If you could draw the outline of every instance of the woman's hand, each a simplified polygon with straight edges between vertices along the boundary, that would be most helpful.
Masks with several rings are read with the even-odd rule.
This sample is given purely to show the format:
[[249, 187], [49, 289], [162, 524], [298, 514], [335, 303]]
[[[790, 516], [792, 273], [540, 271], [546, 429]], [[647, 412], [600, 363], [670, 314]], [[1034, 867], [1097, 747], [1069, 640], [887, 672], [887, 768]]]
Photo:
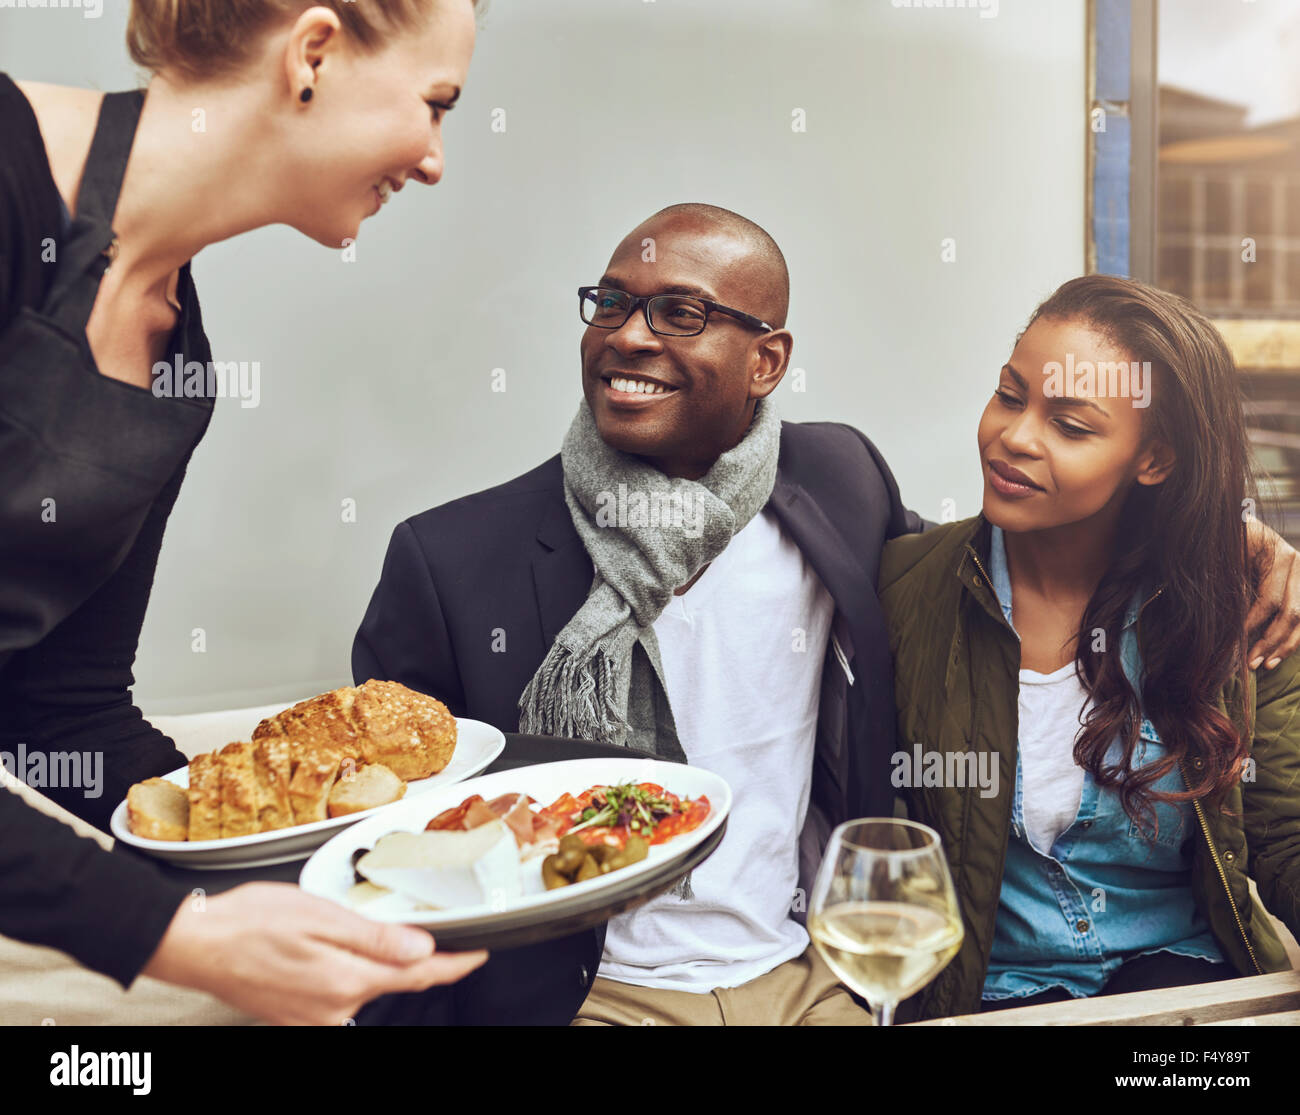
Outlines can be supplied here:
[[271, 1023], [337, 1025], [353, 1018], [365, 1003], [384, 993], [422, 990], [461, 979], [488, 959], [486, 951], [436, 955], [433, 938], [424, 930], [372, 921], [327, 900], [308, 894], [289, 884], [249, 883], [209, 898], [184, 900], [143, 974], [160, 980], [208, 992], [228, 1004]]
[[[1255, 571], [1257, 598], [1247, 618], [1247, 632], [1254, 630], [1268, 620], [1272, 620], [1250, 648], [1247, 659], [1250, 669], [1257, 669], [1262, 662], [1269, 671], [1300, 647], [1300, 559], [1300, 554], [1275, 532], [1257, 519], [1251, 518], [1246, 522], [1250, 567]], [[1262, 579], [1258, 572], [1267, 564], [1267, 569]]]

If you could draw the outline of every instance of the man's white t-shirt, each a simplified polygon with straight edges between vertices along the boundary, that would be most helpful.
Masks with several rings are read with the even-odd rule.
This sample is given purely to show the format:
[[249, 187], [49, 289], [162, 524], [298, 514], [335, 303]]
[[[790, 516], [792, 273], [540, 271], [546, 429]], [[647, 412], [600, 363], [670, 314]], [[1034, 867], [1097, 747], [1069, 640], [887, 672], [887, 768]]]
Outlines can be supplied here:
[[666, 894], [609, 922], [600, 976], [652, 988], [700, 992], [742, 985], [802, 953], [808, 945], [807, 932], [790, 916], [798, 878], [798, 837], [808, 809], [822, 670], [834, 613], [832, 597], [774, 517], [764, 510], [747, 523], [686, 593], [673, 598], [654, 625], [676, 728], [689, 763], [721, 775], [733, 789], [733, 806], [724, 842], [691, 875], [692, 900]]

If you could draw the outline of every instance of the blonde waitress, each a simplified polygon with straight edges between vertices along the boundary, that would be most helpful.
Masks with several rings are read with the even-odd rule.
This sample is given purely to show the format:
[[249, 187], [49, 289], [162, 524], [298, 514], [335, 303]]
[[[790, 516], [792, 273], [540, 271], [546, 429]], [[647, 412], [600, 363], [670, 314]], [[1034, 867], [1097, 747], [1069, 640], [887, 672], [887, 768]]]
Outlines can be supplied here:
[[[105, 784], [98, 798], [51, 789], [55, 801], [101, 828], [131, 782], [179, 767], [186, 757], [142, 719], [130, 696], [132, 664], [163, 530], [188, 460], [210, 419], [212, 400], [156, 397], [150, 389], [152, 365], [177, 353], [206, 364], [209, 355], [188, 262], [205, 246], [266, 225], [287, 224], [328, 248], [337, 248], [398, 189], [437, 184], [444, 166], [439, 128], [466, 79], [476, 34], [473, 0], [134, 0], [127, 34], [131, 56], [153, 74], [145, 93], [113, 94], [0, 79], [0, 483], [0, 748], [103, 751]], [[243, 1013], [283, 1023], [339, 1023], [377, 995], [456, 981], [483, 962], [485, 954], [437, 955], [426, 932], [379, 925], [285, 884], [251, 883], [209, 898], [200, 913], [182, 889], [136, 861], [108, 853], [8, 792], [0, 792], [0, 936], [55, 947], [127, 987], [141, 974], [212, 994]], [[44, 498], [57, 498], [57, 523], [41, 522]], [[206, 112], [207, 131], [190, 128], [195, 107]], [[57, 265], [43, 249], [57, 243]]]

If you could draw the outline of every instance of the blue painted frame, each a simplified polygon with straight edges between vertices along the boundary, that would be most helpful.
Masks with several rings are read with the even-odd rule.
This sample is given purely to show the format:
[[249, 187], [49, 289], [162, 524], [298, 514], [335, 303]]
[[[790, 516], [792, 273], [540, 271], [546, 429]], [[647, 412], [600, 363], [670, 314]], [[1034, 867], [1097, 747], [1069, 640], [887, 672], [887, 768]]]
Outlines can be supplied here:
[[[1089, 261], [1092, 270], [1126, 277], [1131, 275], [1130, 239], [1132, 226], [1131, 191], [1132, 170], [1131, 97], [1132, 51], [1132, 0], [1093, 0], [1093, 73], [1089, 125], [1091, 182], [1090, 238], [1095, 257]], [[1092, 128], [1093, 113], [1099, 108], [1104, 114], [1104, 131]]]

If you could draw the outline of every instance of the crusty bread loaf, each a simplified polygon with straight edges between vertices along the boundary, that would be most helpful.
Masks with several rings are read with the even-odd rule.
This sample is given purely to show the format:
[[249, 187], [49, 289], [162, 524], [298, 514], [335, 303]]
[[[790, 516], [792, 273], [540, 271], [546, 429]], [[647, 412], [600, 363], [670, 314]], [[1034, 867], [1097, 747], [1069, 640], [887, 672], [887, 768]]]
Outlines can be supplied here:
[[261, 723], [254, 732], [254, 740], [261, 738], [261, 734], [284, 734], [296, 746], [326, 746], [339, 753], [341, 757], [359, 760], [363, 757], [357, 729], [350, 716], [355, 690], [344, 688], [319, 695], [299, 703]]
[[380, 764], [369, 764], [347, 774], [336, 781], [328, 796], [328, 816], [333, 817], [347, 815], [399, 800], [406, 793], [406, 783], [387, 767]]
[[458, 741], [458, 731], [456, 719], [442, 702], [423, 693], [410, 691], [417, 728], [429, 749], [432, 761], [430, 775], [439, 773], [446, 768], [451, 761]]
[[255, 743], [265, 739], [278, 738], [288, 738], [279, 723], [279, 713], [277, 715], [263, 719], [251, 733], [251, 741]]
[[[204, 840], [253, 834], [321, 820], [396, 800], [406, 791], [380, 770], [365, 775], [366, 768], [384, 768], [401, 783], [428, 777], [445, 769], [457, 745], [456, 720], [440, 701], [395, 682], [371, 679], [359, 687], [346, 687], [313, 697], [262, 721], [253, 732], [251, 742], [231, 742], [219, 753], [195, 756], [189, 767], [187, 839]], [[336, 796], [337, 808], [331, 806], [330, 793], [337, 779], [356, 774]], [[132, 831], [145, 835], [136, 828], [127, 802]], [[141, 826], [152, 824], [142, 813]], [[137, 794], [137, 802], [154, 800]]]
[[340, 689], [306, 700], [262, 722], [253, 733], [253, 740], [283, 735], [290, 739], [296, 761], [299, 749], [327, 746], [360, 763], [381, 763], [406, 781], [426, 778], [444, 769], [453, 755], [457, 736], [455, 719], [440, 701], [395, 682], [370, 679], [360, 687]]
[[189, 828], [189, 802], [186, 789], [164, 779], [155, 777], [129, 787], [127, 798], [128, 823], [132, 832], [144, 838], [169, 841], [183, 841], [187, 839]]
[[189, 784], [187, 794], [189, 805], [189, 824], [188, 839], [192, 841], [220, 838], [221, 808], [221, 773], [220, 760], [215, 753], [199, 754], [191, 759], [188, 768]]
[[450, 760], [456, 741], [456, 721], [439, 701], [394, 682], [370, 679], [357, 689], [353, 707], [353, 718], [361, 733], [362, 754], [366, 762], [383, 764], [407, 781], [426, 778], [444, 769]]
[[410, 691], [414, 716], [418, 730], [429, 748], [432, 760], [431, 774], [438, 774], [447, 767], [453, 756], [458, 740], [458, 731], [456, 719], [442, 702], [423, 693]]
[[255, 771], [254, 744], [247, 742], [231, 742], [219, 752], [221, 777], [220, 789], [221, 797], [220, 833], [222, 838], [241, 837], [259, 832], [259, 796]]

